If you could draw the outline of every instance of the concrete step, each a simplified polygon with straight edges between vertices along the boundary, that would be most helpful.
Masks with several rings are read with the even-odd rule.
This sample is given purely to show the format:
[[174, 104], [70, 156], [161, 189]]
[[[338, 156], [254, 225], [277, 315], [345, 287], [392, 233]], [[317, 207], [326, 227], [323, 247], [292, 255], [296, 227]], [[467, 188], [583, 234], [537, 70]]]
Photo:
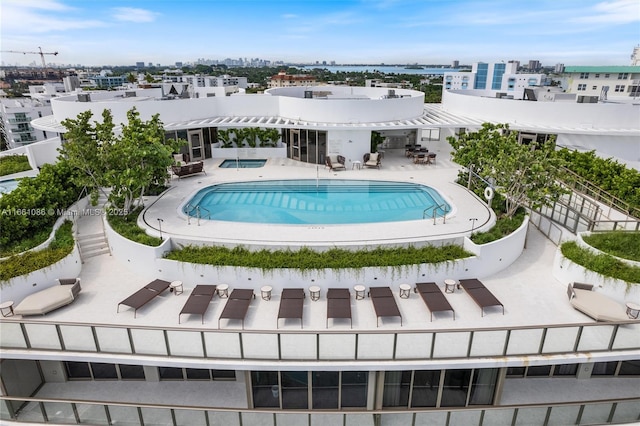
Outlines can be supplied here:
[[83, 253], [95, 250], [103, 249], [104, 247], [108, 248], [108, 244], [106, 240], [106, 239], [103, 241], [91, 241], [91, 243], [85, 244], [80, 244], [80, 249]]
[[82, 256], [83, 259], [85, 259], [98, 256], [105, 254], [110, 254], [110, 252], [108, 248], [106, 248], [99, 251], [95, 251], [87, 253], [83, 253]]
[[78, 242], [89, 240], [94, 240], [102, 238], [106, 241], [106, 235], [102, 232], [99, 233], [87, 234], [78, 235], [76, 238]]

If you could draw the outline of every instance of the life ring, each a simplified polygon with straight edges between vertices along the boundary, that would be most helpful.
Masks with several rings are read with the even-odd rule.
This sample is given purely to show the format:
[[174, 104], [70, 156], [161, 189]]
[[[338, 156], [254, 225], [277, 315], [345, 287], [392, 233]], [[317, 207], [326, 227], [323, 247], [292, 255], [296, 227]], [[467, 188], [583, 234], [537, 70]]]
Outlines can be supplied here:
[[493, 188], [490, 187], [486, 187], [484, 191], [484, 197], [488, 200], [489, 200], [493, 199], [494, 195], [494, 191]]

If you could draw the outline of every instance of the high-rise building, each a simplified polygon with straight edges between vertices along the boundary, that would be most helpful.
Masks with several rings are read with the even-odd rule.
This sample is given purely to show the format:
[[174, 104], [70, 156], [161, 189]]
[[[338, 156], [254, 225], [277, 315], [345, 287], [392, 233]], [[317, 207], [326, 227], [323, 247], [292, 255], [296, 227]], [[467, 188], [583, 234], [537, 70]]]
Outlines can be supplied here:
[[528, 65], [528, 69], [531, 71], [536, 71], [542, 68], [540, 61], [536, 60], [529, 60]]

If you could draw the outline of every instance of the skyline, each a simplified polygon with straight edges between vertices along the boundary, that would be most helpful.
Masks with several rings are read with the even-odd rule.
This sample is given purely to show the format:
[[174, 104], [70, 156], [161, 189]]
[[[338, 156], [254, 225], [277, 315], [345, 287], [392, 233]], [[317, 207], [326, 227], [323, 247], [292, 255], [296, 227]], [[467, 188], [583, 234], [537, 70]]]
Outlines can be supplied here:
[[[262, 2], [256, 0], [222, 1], [205, 1], [95, 0], [90, 2], [74, 0], [4, 0], [0, 6], [2, 50], [60, 52], [57, 56], [44, 56], [48, 64], [133, 65], [137, 62], [169, 64], [194, 62], [198, 59], [255, 58], [293, 63], [335, 62], [339, 64], [448, 64], [457, 59], [460, 63], [539, 60], [545, 67], [560, 63], [567, 65], [629, 65], [631, 52], [640, 42], [640, 3], [635, 0], [578, 0], [523, 2], [500, 0], [465, 1], [461, 0], [363, 0], [299, 1], [281, 0]], [[2, 52], [0, 58], [4, 65], [40, 64], [40, 56]]]

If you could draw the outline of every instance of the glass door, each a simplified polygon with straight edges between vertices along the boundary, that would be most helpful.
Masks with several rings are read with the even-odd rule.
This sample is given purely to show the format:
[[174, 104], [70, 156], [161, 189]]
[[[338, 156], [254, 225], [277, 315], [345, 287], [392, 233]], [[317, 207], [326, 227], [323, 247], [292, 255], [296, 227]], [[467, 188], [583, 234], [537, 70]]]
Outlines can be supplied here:
[[190, 155], [190, 161], [198, 161], [203, 160], [204, 156], [203, 144], [202, 143], [202, 130], [194, 130], [188, 132], [188, 136]]

